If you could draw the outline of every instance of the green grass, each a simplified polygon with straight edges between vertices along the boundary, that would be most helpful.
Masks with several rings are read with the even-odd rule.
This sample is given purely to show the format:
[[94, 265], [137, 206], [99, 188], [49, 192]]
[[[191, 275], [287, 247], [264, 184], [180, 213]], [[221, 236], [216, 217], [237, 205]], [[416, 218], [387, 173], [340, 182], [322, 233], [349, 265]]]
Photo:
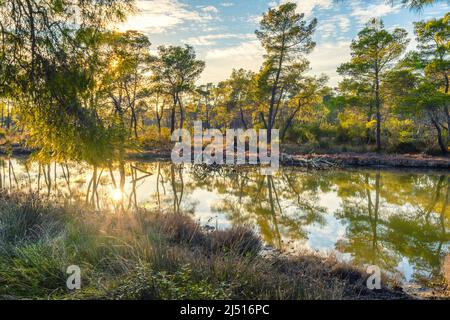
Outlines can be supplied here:
[[[55, 207], [33, 196], [18, 195], [12, 196], [0, 195], [0, 299], [331, 299], [376, 297], [364, 287], [364, 275], [356, 270], [340, 264], [335, 261], [305, 254], [297, 257], [264, 258], [260, 253], [263, 246], [259, 238], [247, 228], [237, 227], [227, 230], [206, 231], [188, 216], [139, 211], [131, 213], [94, 212], [88, 209], [73, 207]], [[81, 267], [82, 289], [74, 292], [66, 289], [67, 269], [69, 265], [77, 265]]]

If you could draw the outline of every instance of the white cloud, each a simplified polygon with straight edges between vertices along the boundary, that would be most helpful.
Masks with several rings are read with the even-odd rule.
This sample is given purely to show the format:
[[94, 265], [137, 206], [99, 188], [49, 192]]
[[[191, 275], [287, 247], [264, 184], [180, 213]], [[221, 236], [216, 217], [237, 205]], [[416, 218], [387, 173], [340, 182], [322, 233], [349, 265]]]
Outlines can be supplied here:
[[203, 7], [201, 10], [205, 12], [208, 12], [217, 13], [220, 11], [217, 8], [211, 5], [209, 6]]
[[234, 3], [230, 2], [226, 2], [219, 4], [223, 7], [229, 7], [234, 6]]
[[176, 0], [150, 0], [144, 1], [140, 0], [135, 2], [139, 12], [135, 15], [129, 17], [127, 21], [118, 26], [118, 30], [135, 30], [150, 33], [161, 33], [178, 26], [186, 22], [197, 23], [201, 23], [213, 19], [209, 12], [200, 12], [190, 9], [184, 4]]
[[350, 52], [350, 41], [339, 41], [337, 42], [331, 42], [319, 43], [314, 50], [308, 57], [310, 63], [311, 69], [311, 73], [318, 75], [323, 73], [329, 76], [329, 84], [335, 87], [341, 78], [337, 73], [336, 70], [339, 65], [350, 60], [351, 57]]
[[249, 15], [246, 19], [247, 22], [249, 23], [258, 24], [260, 23], [262, 19], [262, 15]]
[[365, 4], [362, 7], [360, 3], [352, 3], [353, 10], [350, 15], [356, 18], [359, 23], [362, 24], [366, 23], [369, 19], [374, 18], [380, 18], [387, 15], [399, 12], [402, 7], [400, 4], [392, 5], [383, 1], [377, 4], [371, 4], [369, 5]]
[[254, 39], [256, 38], [255, 34], [234, 34], [226, 33], [224, 34], [212, 34], [193, 37], [188, 38], [183, 40], [183, 42], [196, 46], [212, 46], [218, 44], [217, 40], [230, 39]]
[[[297, 12], [302, 13], [304, 13], [306, 17], [308, 17], [312, 15], [314, 9], [328, 9], [332, 8], [333, 0], [295, 0], [297, 1], [293, 1], [297, 4]], [[281, 0], [281, 3], [292, 2], [294, 2], [291, 0]]]
[[224, 58], [226, 59], [231, 58], [237, 58], [238, 56], [240, 59], [242, 55], [247, 55], [251, 59], [253, 59], [255, 54], [259, 55], [263, 53], [263, 49], [260, 44], [258, 40], [251, 40], [253, 41], [244, 42], [236, 46], [232, 46], [227, 48], [214, 49], [209, 51], [206, 56], [207, 59], [219, 59]]
[[343, 15], [338, 17], [338, 23], [340, 28], [342, 32], [346, 32], [349, 31], [351, 24], [351, 22], [349, 18]]
[[224, 81], [231, 73], [233, 68], [243, 68], [249, 70], [258, 71], [263, 61], [263, 55], [264, 51], [258, 40], [245, 41], [238, 45], [224, 48], [209, 50], [206, 54], [205, 59], [206, 63], [206, 67], [201, 79], [200, 80], [201, 83]]
[[279, 5], [277, 1], [272, 1], [268, 3], [268, 5], [270, 8], [275, 7], [277, 7]]
[[[230, 75], [233, 68], [243, 68], [249, 70], [258, 71], [262, 64], [264, 51], [257, 39], [251, 41], [243, 42], [238, 45], [224, 48], [209, 50], [205, 55], [206, 68], [200, 80], [201, 83], [214, 82], [222, 81]], [[329, 78], [329, 84], [335, 87], [342, 78], [336, 71], [339, 65], [350, 60], [350, 41], [338, 41], [336, 42], [326, 42], [318, 44], [312, 53], [307, 56], [311, 68], [310, 73], [315, 75], [326, 74]]]
[[319, 23], [317, 29], [318, 30], [317, 34], [324, 38], [335, 37], [343, 34], [350, 30], [351, 23], [350, 19], [345, 15], [336, 15], [336, 16], [329, 18], [325, 20], [319, 20]]
[[[222, 81], [230, 75], [233, 68], [243, 68], [249, 70], [258, 71], [262, 64], [264, 51], [258, 40], [250, 40], [242, 43], [238, 45], [225, 48], [220, 48], [209, 50], [204, 58], [206, 62], [206, 68], [200, 80], [201, 83], [214, 82]], [[312, 53], [307, 56], [311, 68], [310, 73], [315, 75], [326, 74], [330, 79], [329, 84], [335, 87], [342, 78], [337, 74], [336, 70], [339, 65], [350, 60], [350, 41], [344, 40], [335, 42], [327, 42], [319, 43]]]

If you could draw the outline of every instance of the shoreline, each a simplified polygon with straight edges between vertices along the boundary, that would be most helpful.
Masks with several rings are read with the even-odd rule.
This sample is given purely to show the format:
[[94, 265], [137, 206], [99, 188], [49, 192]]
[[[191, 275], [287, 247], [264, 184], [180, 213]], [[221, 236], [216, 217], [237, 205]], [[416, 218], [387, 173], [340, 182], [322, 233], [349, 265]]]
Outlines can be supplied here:
[[[421, 154], [387, 154], [365, 153], [313, 154], [287, 154], [283, 153], [281, 156], [281, 165], [289, 167], [304, 167], [316, 169], [327, 169], [335, 167], [340, 168], [380, 168], [419, 169], [450, 170], [450, 156], [433, 156]], [[158, 160], [163, 161], [170, 160], [170, 152], [164, 151], [142, 151], [144, 152], [129, 153], [128, 158], [132, 160], [140, 160], [144, 161], [149, 160], [155, 161]]]
[[351, 167], [382, 168], [402, 168], [425, 169], [431, 169], [446, 170], [450, 169], [450, 156], [433, 156], [421, 154], [388, 154], [366, 153], [340, 153], [338, 154], [296, 154], [288, 156], [294, 164], [295, 167], [297, 162], [318, 160], [328, 162], [339, 167]]
[[[383, 168], [416, 169], [450, 170], [450, 156], [434, 156], [422, 154], [409, 154], [363, 153], [347, 152], [345, 153], [313, 153], [309, 154], [289, 153], [282, 153], [280, 161], [281, 165], [289, 167], [300, 167], [316, 169], [327, 169], [335, 167], [340, 168]], [[126, 155], [128, 160], [153, 161], [166, 161], [171, 159], [171, 152], [166, 150], [144, 150], [136, 152], [130, 152]], [[14, 147], [12, 151], [12, 156], [29, 156], [33, 151], [19, 147]], [[4, 148], [0, 147], [0, 156], [7, 155]]]

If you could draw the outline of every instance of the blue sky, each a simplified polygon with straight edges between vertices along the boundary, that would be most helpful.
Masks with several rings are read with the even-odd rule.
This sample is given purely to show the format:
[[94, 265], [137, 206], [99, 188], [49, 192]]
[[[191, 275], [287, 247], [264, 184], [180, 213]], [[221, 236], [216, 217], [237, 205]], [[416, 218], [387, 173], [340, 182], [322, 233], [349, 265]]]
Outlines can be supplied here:
[[[193, 45], [199, 58], [206, 61], [206, 67], [201, 79], [201, 83], [222, 81], [229, 76], [233, 68], [244, 68], [257, 71], [261, 65], [263, 51], [254, 34], [263, 12], [288, 0], [147, 0], [137, 2], [139, 12], [131, 16], [128, 21], [117, 27], [121, 30], [131, 29], [143, 32], [149, 36], [153, 49], [162, 44], [182, 45], [187, 44]], [[314, 37], [317, 45], [314, 51], [308, 57], [311, 63], [311, 74], [328, 74], [331, 85], [336, 85], [340, 78], [336, 73], [337, 66], [350, 58], [349, 44], [367, 20], [373, 17], [382, 17], [387, 28], [403, 27], [407, 30], [412, 40], [409, 48], [415, 47], [412, 22], [430, 18], [443, 16], [450, 8], [449, 3], [445, 1], [427, 8], [421, 13], [412, 12], [398, 5], [388, 5], [385, 0], [345, 0], [338, 2], [331, 0], [294, 0], [298, 5], [298, 11], [304, 13], [307, 19], [318, 18], [318, 27]]]

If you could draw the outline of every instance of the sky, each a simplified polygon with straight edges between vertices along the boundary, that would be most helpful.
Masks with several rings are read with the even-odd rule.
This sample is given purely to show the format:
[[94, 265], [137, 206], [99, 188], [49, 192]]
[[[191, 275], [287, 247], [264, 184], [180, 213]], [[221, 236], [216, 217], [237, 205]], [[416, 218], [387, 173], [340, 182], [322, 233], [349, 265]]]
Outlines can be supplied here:
[[[206, 61], [206, 67], [198, 83], [218, 82], [227, 79], [234, 68], [244, 68], [249, 70], [258, 71], [261, 65], [264, 51], [255, 35], [262, 14], [270, 7], [275, 7], [289, 0], [146, 0], [137, 2], [138, 12], [127, 19], [129, 20], [116, 27], [120, 30], [136, 30], [145, 33], [151, 41], [153, 51], [160, 45], [180, 45], [189, 44], [193, 46], [199, 59]], [[410, 49], [415, 47], [413, 28], [413, 22], [443, 16], [450, 8], [449, 2], [441, 2], [426, 8], [420, 14], [398, 5], [390, 5], [384, 0], [290, 0], [297, 3], [297, 11], [304, 13], [307, 20], [317, 17], [318, 23], [314, 38], [317, 44], [313, 52], [307, 56], [311, 63], [310, 74], [315, 75], [325, 74], [330, 78], [329, 85], [336, 86], [340, 79], [335, 70], [340, 64], [350, 59], [350, 43], [368, 20], [373, 17], [382, 18], [387, 29], [401, 27], [408, 31], [411, 40]]]

